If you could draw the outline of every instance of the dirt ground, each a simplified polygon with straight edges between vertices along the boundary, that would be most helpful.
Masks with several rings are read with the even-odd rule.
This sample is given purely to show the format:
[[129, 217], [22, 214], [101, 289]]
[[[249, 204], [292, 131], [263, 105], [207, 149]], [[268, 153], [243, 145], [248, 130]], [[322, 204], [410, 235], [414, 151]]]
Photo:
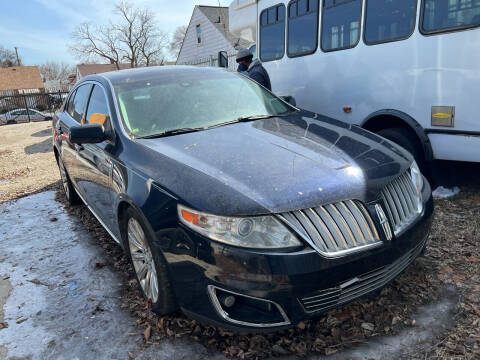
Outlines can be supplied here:
[[52, 138], [51, 123], [49, 120], [44, 122], [38, 122], [0, 126], [0, 203], [12, 199], [36, 192], [50, 186], [60, 178], [58, 170], [53, 156], [51, 138]]
[[[161, 318], [153, 314], [141, 296], [135, 283], [133, 272], [123, 253], [84, 206], [64, 207], [68, 214], [79, 220], [99, 243], [108, 260], [104, 265], [121, 275], [123, 286], [120, 308], [127, 310], [133, 316], [138, 333], [142, 335], [142, 347], [146, 349], [154, 347], [166, 340], [183, 339], [203, 345], [211, 352], [234, 358], [260, 359], [283, 356], [306, 356], [314, 358], [330, 354], [334, 359], [355, 358], [389, 358], [384, 356], [365, 356], [369, 351], [352, 352], [379, 341], [409, 331], [415, 336], [419, 336], [420, 343], [400, 349], [395, 358], [416, 359], [480, 359], [480, 245], [480, 166], [470, 165], [461, 165], [454, 171], [456, 184], [462, 189], [459, 195], [448, 199], [436, 201], [435, 219], [425, 256], [414, 262], [407, 271], [381, 292], [301, 324], [296, 328], [277, 333], [260, 335], [236, 334], [217, 328], [203, 325], [178, 313]], [[49, 123], [36, 123], [0, 127], [0, 203], [48, 188], [59, 188], [58, 173], [50, 145]], [[418, 312], [431, 305], [435, 309], [446, 300], [453, 303], [448, 319], [422, 339], [419, 335], [421, 317]], [[56, 200], [65, 204], [65, 199], [62, 191], [57, 191]], [[2, 326], [0, 320], [0, 338]]]

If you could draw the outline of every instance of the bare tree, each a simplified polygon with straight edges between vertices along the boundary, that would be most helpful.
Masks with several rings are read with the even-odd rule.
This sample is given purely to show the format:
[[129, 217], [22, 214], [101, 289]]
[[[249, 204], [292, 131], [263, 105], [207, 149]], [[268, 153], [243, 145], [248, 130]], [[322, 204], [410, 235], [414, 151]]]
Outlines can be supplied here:
[[39, 70], [45, 81], [53, 80], [57, 80], [61, 83], [65, 83], [69, 81], [68, 77], [75, 72], [75, 68], [69, 64], [62, 62], [48, 61], [43, 64], [39, 66]]
[[111, 63], [116, 65], [118, 70], [121, 58], [119, 53], [120, 45], [118, 40], [112, 29], [109, 27], [95, 26], [92, 30], [92, 25], [88, 23], [83, 23], [77, 27], [72, 35], [72, 37], [76, 43], [71, 48], [72, 52], [81, 57], [86, 61], [90, 61], [96, 58], [102, 58], [107, 60]]
[[187, 26], [183, 25], [178, 27], [177, 27], [173, 34], [172, 39], [169, 45], [169, 49], [177, 58], [184, 39], [186, 34], [187, 28]]
[[15, 52], [12, 51], [0, 45], [0, 67], [9, 67], [17, 65], [17, 62]]
[[127, 61], [132, 67], [143, 66], [149, 66], [154, 62], [163, 54], [163, 50], [167, 45], [166, 34], [157, 28], [154, 15], [149, 9], [138, 8], [125, 1], [120, 1], [115, 6], [115, 11], [119, 19], [104, 26], [95, 26], [88, 23], [84, 23], [78, 26], [72, 35], [74, 43], [71, 49], [74, 53], [80, 56], [85, 60], [91, 60], [97, 58], [103, 58], [116, 65], [118, 70], [120, 62]]

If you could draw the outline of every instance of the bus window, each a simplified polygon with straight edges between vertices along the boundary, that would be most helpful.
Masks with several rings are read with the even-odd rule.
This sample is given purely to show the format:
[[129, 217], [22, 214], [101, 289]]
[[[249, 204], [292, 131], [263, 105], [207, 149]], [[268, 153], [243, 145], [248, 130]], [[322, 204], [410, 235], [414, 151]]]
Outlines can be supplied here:
[[366, 0], [365, 31], [364, 39], [366, 44], [371, 45], [386, 42], [405, 39], [409, 37], [414, 31], [416, 16], [417, 0]]
[[362, 8], [362, 4], [361, 0], [323, 0], [323, 7], [322, 24], [321, 47], [323, 51], [331, 51], [351, 48], [355, 47], [359, 40], [360, 32], [360, 24]]
[[463, 29], [478, 26], [480, 25], [480, 0], [423, 0], [423, 17], [421, 27], [422, 33], [431, 33]]
[[260, 16], [260, 59], [263, 61], [269, 61], [282, 58], [285, 50], [284, 48], [285, 40], [285, 6], [282, 4], [264, 10]]
[[318, 0], [293, 0], [288, 7], [288, 25], [287, 54], [292, 57], [314, 53], [317, 47], [318, 21]]

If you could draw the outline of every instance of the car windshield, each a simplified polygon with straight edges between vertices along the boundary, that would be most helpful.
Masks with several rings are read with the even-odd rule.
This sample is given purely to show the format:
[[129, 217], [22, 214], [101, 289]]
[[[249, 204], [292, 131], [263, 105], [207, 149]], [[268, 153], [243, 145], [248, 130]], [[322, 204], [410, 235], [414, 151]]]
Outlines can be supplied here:
[[139, 73], [122, 79], [113, 83], [123, 122], [128, 132], [137, 137], [149, 137], [180, 129], [203, 129], [231, 122], [241, 118], [260, 116], [273, 116], [285, 114], [296, 110], [273, 95], [255, 82], [239, 74], [216, 69], [198, 69], [184, 68], [173, 70], [167, 69], [163, 71]]

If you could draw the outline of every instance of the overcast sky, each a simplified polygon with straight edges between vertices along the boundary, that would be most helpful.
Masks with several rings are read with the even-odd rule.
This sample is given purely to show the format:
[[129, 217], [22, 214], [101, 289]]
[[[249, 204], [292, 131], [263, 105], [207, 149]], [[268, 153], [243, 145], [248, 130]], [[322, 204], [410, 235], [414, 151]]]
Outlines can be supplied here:
[[[68, 49], [71, 33], [78, 24], [87, 21], [98, 23], [107, 23], [112, 16], [112, 10], [116, 0], [0, 0], [0, 45], [12, 49], [16, 46], [25, 65], [33, 65], [40, 64], [48, 60], [65, 61], [74, 65], [80, 61], [74, 58]], [[135, 0], [134, 3], [139, 6], [145, 6], [155, 11], [157, 22], [161, 29], [170, 33], [174, 31], [177, 26], [188, 24], [194, 5], [213, 5], [218, 6], [219, 0]], [[228, 6], [231, 0], [220, 0], [220, 6]]]

